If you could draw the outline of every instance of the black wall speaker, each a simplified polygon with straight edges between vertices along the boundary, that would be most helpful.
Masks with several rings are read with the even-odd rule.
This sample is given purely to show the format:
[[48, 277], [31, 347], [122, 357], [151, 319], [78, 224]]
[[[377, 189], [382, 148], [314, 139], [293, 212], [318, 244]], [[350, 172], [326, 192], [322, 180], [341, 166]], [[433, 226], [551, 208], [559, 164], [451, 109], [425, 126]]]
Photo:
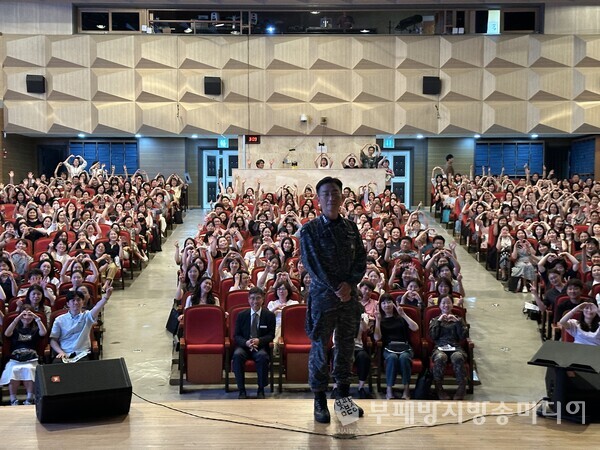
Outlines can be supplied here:
[[124, 359], [82, 361], [73, 363], [39, 365], [36, 370], [36, 414], [40, 423], [75, 422], [129, 414], [132, 392], [131, 382], [127, 370]]
[[41, 75], [32, 75], [28, 74], [26, 77], [26, 87], [28, 93], [33, 93], [42, 94], [46, 92], [45, 77]]
[[423, 94], [432, 95], [439, 95], [441, 91], [441, 80], [439, 77], [435, 77], [425, 76], [423, 79]]
[[204, 77], [204, 91], [205, 95], [221, 95], [222, 87], [222, 82], [220, 77]]

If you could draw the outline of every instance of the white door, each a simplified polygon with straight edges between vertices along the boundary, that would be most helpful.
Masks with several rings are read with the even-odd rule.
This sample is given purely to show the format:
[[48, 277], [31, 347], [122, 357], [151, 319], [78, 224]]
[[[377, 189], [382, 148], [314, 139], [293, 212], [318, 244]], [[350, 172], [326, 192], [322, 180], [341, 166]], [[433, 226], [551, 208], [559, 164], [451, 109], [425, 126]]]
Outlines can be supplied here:
[[238, 150], [205, 150], [201, 152], [203, 157], [199, 159], [201, 166], [199, 170], [202, 182], [199, 183], [201, 190], [198, 197], [202, 199], [202, 207], [206, 209], [210, 208], [210, 202], [215, 202], [219, 192], [218, 179], [222, 178], [223, 185], [226, 186], [233, 183], [232, 169], [238, 168]]
[[407, 150], [383, 150], [382, 153], [390, 162], [390, 167], [394, 172], [394, 176], [391, 181], [391, 189], [406, 206], [410, 209], [411, 203], [411, 152]]

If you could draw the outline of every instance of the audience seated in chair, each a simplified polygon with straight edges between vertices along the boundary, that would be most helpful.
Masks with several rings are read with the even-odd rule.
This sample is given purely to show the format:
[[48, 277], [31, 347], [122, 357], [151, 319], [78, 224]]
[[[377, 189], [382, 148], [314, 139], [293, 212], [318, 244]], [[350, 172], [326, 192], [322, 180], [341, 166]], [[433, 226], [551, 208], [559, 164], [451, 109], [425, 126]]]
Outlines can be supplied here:
[[467, 337], [467, 327], [463, 319], [452, 314], [453, 300], [449, 295], [441, 298], [439, 303], [440, 315], [432, 319], [429, 325], [429, 333], [434, 342], [435, 346], [432, 352], [433, 372], [433, 379], [437, 395], [440, 400], [447, 400], [450, 398], [443, 388], [443, 382], [446, 366], [449, 360], [454, 368], [455, 377], [458, 383], [458, 388], [453, 400], [462, 400], [466, 394], [467, 375], [465, 368], [465, 363], [467, 356], [461, 345], [461, 341]]
[[261, 288], [255, 288], [250, 289], [248, 296], [249, 309], [242, 311], [237, 317], [235, 325], [235, 342], [236, 348], [233, 354], [233, 368], [239, 393], [239, 398], [243, 399], [247, 398], [245, 379], [245, 362], [250, 359], [255, 361], [258, 379], [258, 385], [257, 398], [264, 398], [264, 390], [268, 382], [269, 367], [271, 356], [270, 346], [275, 336], [276, 319], [274, 314], [263, 306], [265, 295]]
[[85, 299], [84, 294], [77, 290], [69, 292], [67, 301], [68, 311], [55, 319], [50, 335], [50, 341], [51, 347], [56, 354], [54, 362], [59, 363], [66, 359], [70, 360], [72, 359], [83, 360], [90, 359], [91, 345], [90, 336], [90, 332], [93, 326], [96, 322], [102, 309], [110, 297], [113, 289], [110, 285], [102, 297], [91, 310], [83, 310], [83, 306]]

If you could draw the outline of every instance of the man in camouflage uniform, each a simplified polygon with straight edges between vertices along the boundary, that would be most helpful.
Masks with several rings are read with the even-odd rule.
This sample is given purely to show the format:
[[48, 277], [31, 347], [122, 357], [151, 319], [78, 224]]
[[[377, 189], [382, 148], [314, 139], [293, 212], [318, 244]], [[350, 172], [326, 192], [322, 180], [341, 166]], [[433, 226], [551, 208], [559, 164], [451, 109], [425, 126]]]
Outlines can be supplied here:
[[[327, 349], [333, 332], [335, 329], [335, 350], [333, 376], [338, 386], [338, 398], [348, 397], [354, 350], [354, 342], [360, 323], [361, 306], [358, 299], [357, 285], [363, 278], [366, 268], [366, 253], [356, 224], [340, 216], [339, 209], [343, 201], [341, 180], [327, 176], [316, 185], [322, 215], [308, 223], [301, 229], [301, 239], [302, 261], [311, 278], [306, 321], [306, 331], [312, 342], [309, 360], [309, 384], [315, 395], [315, 420], [322, 423], [331, 421], [325, 394], [329, 380], [329, 369], [327, 361]], [[358, 407], [361, 417], [363, 411]]]

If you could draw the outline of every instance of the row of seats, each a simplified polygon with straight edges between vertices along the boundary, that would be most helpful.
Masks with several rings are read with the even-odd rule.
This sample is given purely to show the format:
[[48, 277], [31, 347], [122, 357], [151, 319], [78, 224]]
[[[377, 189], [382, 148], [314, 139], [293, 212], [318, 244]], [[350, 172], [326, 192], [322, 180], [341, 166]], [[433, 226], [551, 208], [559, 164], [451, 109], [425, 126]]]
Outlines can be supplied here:
[[[225, 392], [229, 391], [232, 355], [235, 350], [234, 325], [238, 314], [248, 306], [240, 305], [229, 310], [227, 317], [222, 308], [212, 305], [198, 305], [186, 309], [184, 313], [185, 328], [180, 340], [179, 363], [179, 379], [180, 393], [184, 393], [184, 379], [189, 383], [199, 385], [213, 385], [222, 383], [224, 374]], [[283, 391], [283, 381], [290, 384], [306, 384], [308, 380], [308, 358], [311, 342], [305, 332], [306, 304], [285, 307], [282, 312], [281, 325], [281, 337], [277, 343], [279, 352], [277, 359], [272, 361], [270, 368], [271, 389], [274, 389], [274, 364], [279, 366], [279, 392]], [[424, 368], [429, 367], [431, 355], [435, 346], [429, 334], [429, 322], [441, 313], [438, 307], [427, 307], [422, 314], [420, 309], [409, 306], [402, 307], [410, 318], [420, 325], [419, 330], [410, 334], [410, 343], [414, 353], [411, 372], [415, 375], [421, 374]], [[376, 373], [378, 390], [381, 390], [381, 375], [384, 365], [381, 342], [373, 342], [366, 336], [365, 347], [369, 350], [371, 357], [371, 372], [369, 383], [372, 390], [372, 374]], [[474, 366], [473, 355], [474, 343], [466, 338], [462, 345], [467, 354], [467, 373], [472, 373]], [[465, 319], [466, 310], [455, 306], [453, 313]], [[255, 371], [254, 362], [250, 360], [246, 362], [246, 372]], [[469, 376], [468, 392], [473, 393], [473, 382]], [[450, 364], [447, 368], [448, 376], [453, 375]]]

